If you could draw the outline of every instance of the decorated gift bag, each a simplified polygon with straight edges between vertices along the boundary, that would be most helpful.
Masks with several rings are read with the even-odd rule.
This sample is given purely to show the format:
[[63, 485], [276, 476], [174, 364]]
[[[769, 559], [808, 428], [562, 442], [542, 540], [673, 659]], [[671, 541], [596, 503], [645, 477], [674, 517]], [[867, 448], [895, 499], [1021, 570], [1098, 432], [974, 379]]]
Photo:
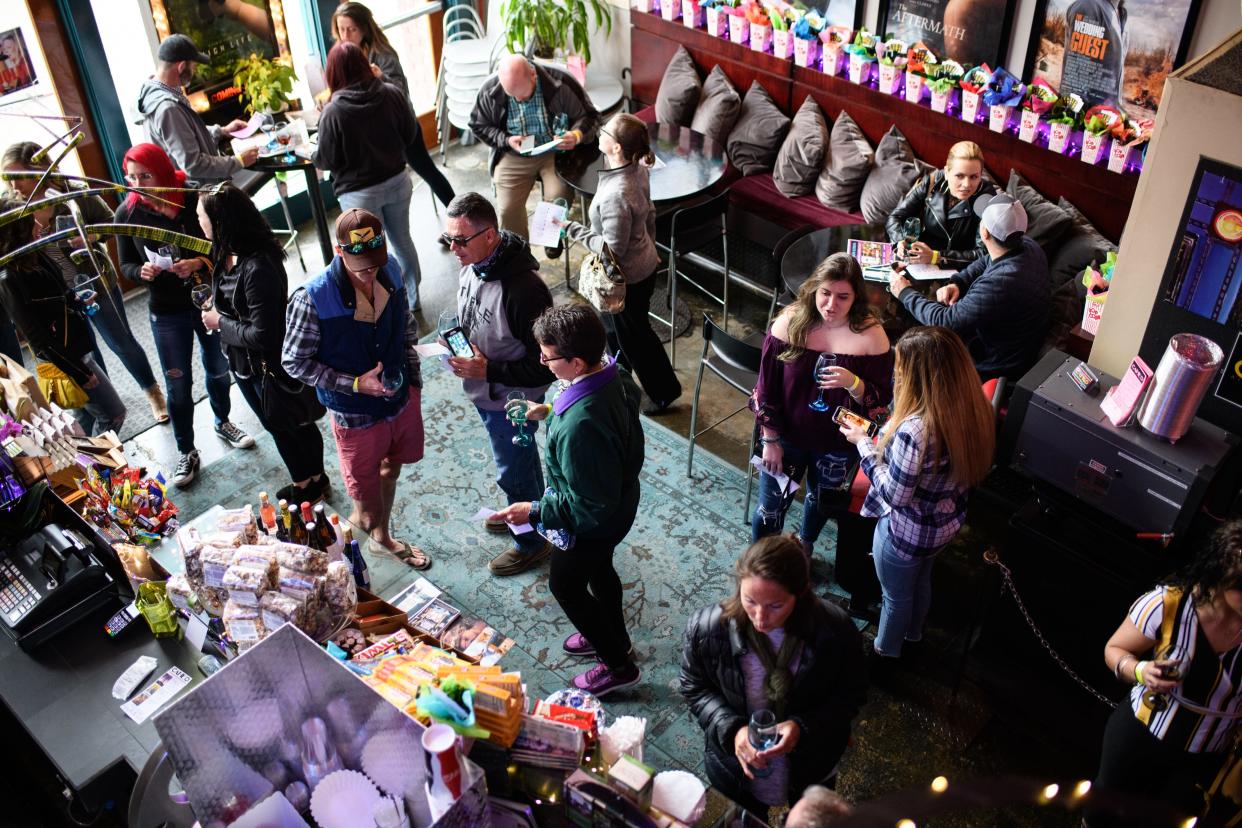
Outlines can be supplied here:
[[1045, 144], [1047, 140], [1048, 126], [1043, 117], [1050, 113], [1058, 98], [1056, 91], [1045, 80], [1036, 78], [1029, 86], [1022, 107], [1018, 139], [1028, 143]]
[[871, 85], [876, 59], [877, 41], [873, 35], [864, 28], [857, 32], [852, 43], [845, 48], [849, 55], [849, 63], [848, 68], [850, 82], [861, 85]]
[[983, 103], [988, 107], [989, 117], [989, 130], [999, 133], [1012, 132], [1017, 119], [1014, 113], [1025, 93], [1025, 86], [1015, 76], [999, 66], [991, 75], [983, 94]]
[[839, 26], [831, 26], [823, 30], [819, 36], [822, 48], [822, 68], [824, 73], [831, 76], [840, 76], [845, 74], [849, 59], [849, 45], [853, 38], [853, 31], [847, 27]]
[[972, 68], [963, 75], [959, 82], [961, 93], [961, 120], [971, 123], [980, 123], [987, 115], [987, 108], [981, 101], [991, 75], [991, 69], [984, 64]]
[[908, 43], [897, 39], [893, 39], [877, 45], [878, 83], [880, 92], [889, 95], [898, 95], [904, 89], [905, 67], [907, 60]]

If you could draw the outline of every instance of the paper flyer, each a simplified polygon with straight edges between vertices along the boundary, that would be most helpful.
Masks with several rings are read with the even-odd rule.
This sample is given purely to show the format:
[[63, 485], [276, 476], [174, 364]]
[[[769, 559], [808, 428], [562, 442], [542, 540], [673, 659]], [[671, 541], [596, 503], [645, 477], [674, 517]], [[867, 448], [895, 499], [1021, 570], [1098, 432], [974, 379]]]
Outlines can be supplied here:
[[135, 722], [141, 724], [155, 714], [181, 690], [191, 682], [190, 676], [178, 668], [172, 667], [131, 699], [120, 706], [122, 711]]
[[557, 247], [560, 243], [560, 237], [561, 229], [557, 222], [564, 222], [567, 214], [567, 208], [550, 202], [542, 201], [537, 205], [534, 215], [531, 220], [528, 239], [531, 246]]

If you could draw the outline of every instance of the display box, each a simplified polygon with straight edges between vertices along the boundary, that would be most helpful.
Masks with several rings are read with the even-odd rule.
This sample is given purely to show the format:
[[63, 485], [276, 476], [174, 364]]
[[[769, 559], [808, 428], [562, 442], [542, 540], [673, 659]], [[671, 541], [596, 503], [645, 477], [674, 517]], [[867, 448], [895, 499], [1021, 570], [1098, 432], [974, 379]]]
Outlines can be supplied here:
[[989, 128], [992, 132], [1003, 133], [1009, 131], [1014, 119], [1014, 107], [1002, 104], [998, 104], [988, 107]]
[[1081, 325], [1083, 331], [1093, 336], [1097, 335], [1102, 316], [1103, 309], [1105, 302], [1088, 295], [1084, 304], [1084, 308]]
[[820, 42], [816, 39], [793, 37], [793, 58], [796, 65], [802, 67], [813, 67], [820, 54]]
[[904, 82], [905, 92], [905, 98], [909, 103], [921, 104], [927, 95], [926, 79], [923, 75], [910, 71], [906, 71]]
[[854, 53], [849, 53], [849, 78], [852, 83], [863, 85], [868, 85], [872, 82], [875, 64], [875, 59]]
[[682, 21], [684, 26], [691, 28], [703, 28], [703, 24], [704, 17], [703, 10], [696, 0], [682, 0], [681, 7]]
[[961, 119], [965, 122], [979, 124], [985, 113], [981, 110], [987, 109], [981, 104], [982, 93], [978, 92], [973, 92], [963, 89], [961, 91]]
[[946, 114], [950, 114], [957, 109], [961, 90], [957, 87], [952, 88], [943, 92], [932, 90], [930, 94], [930, 103], [931, 107], [934, 111]]
[[1020, 140], [1029, 143], [1039, 143], [1040, 131], [1041, 120], [1039, 115], [1033, 111], [1025, 108], [1021, 113], [1020, 123], [1018, 136]]
[[704, 13], [706, 27], [709, 34], [715, 37], [726, 38], [729, 34], [729, 26], [728, 22], [730, 15], [724, 12], [722, 8], [717, 6], [706, 9]]
[[745, 17], [739, 14], [732, 14], [728, 16], [729, 18], [729, 35], [732, 42], [739, 45], [744, 45], [748, 42], [748, 38], [750, 33], [750, 23]]
[[767, 52], [771, 50], [773, 34], [773, 27], [768, 24], [758, 24], [750, 21], [749, 26], [749, 43], [752, 50], [760, 52]]
[[849, 63], [849, 56], [840, 43], [822, 43], [822, 70], [825, 74], [836, 77], [846, 74]]
[[1113, 141], [1109, 153], [1108, 169], [1113, 172], [1123, 173], [1136, 162], [1140, 154], [1141, 146], [1136, 144], [1124, 144], [1119, 141]]
[[905, 73], [904, 69], [892, 64], [878, 63], [878, 77], [879, 91], [888, 95], [898, 95], [904, 85]]
[[1049, 124], [1048, 141], [1048, 149], [1059, 154], [1071, 154], [1074, 143], [1073, 139], [1075, 131], [1073, 124], [1064, 122], [1053, 122]]
[[638, 11], [645, 13], [658, 13], [658, 7], [655, 0], [636, 0], [633, 8]]
[[1083, 136], [1082, 147], [1080, 156], [1082, 161], [1091, 165], [1097, 165], [1108, 158], [1112, 142], [1110, 136], [1106, 134], [1097, 134], [1086, 132]]
[[676, 0], [662, 0], [660, 7], [660, 12], [663, 19], [670, 22], [676, 21], [681, 17], [682, 9], [681, 4]]
[[785, 29], [772, 31], [772, 52], [776, 57], [788, 60], [792, 57], [795, 39], [791, 31]]

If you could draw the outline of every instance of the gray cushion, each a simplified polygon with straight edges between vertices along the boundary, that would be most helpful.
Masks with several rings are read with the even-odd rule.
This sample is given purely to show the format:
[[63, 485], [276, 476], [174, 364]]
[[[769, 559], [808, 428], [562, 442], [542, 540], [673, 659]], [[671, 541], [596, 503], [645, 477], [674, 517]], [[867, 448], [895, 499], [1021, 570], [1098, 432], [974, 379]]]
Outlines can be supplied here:
[[816, 180], [824, 164], [828, 147], [828, 128], [824, 115], [813, 98], [808, 96], [793, 118], [790, 129], [776, 158], [773, 173], [773, 178], [776, 188], [784, 195], [791, 198], [811, 194], [814, 190]]
[[[1074, 205], [1062, 197], [1058, 202], [1058, 206], [1072, 217], [1072, 226], [1063, 236], [1049, 259], [1049, 269], [1052, 288], [1056, 290], [1070, 280], [1080, 282], [1080, 273], [1093, 262], [1102, 264], [1108, 252], [1117, 252], [1117, 246], [1101, 234]], [[1085, 293], [1085, 287], [1078, 285]]]
[[703, 86], [703, 92], [691, 122], [691, 128], [707, 136], [722, 146], [738, 118], [741, 107], [741, 97], [718, 64], [712, 70]]
[[667, 68], [660, 84], [655, 104], [656, 121], [663, 124], [690, 125], [701, 96], [702, 84], [698, 72], [688, 51], [680, 46]]
[[875, 164], [867, 178], [861, 194], [860, 204], [862, 213], [867, 223], [882, 225], [901, 200], [921, 176], [933, 170], [931, 166], [916, 159], [907, 139], [894, 125], [881, 140], [875, 151]]
[[830, 208], [851, 213], [858, 212], [861, 193], [871, 169], [874, 156], [874, 150], [859, 127], [846, 112], [842, 111], [836, 120], [831, 131], [829, 156], [824, 169], [816, 183], [815, 192], [820, 201]]
[[1011, 170], [1007, 193], [1019, 199], [1028, 214], [1028, 226], [1027, 235], [1034, 239], [1044, 250], [1050, 260], [1053, 247], [1073, 224], [1073, 218], [1068, 212], [1046, 198], [1022, 179], [1016, 171]]
[[770, 171], [790, 125], [790, 119], [776, 106], [767, 90], [755, 80], [751, 86], [742, 102], [740, 114], [727, 139], [727, 154], [730, 162], [746, 176]]

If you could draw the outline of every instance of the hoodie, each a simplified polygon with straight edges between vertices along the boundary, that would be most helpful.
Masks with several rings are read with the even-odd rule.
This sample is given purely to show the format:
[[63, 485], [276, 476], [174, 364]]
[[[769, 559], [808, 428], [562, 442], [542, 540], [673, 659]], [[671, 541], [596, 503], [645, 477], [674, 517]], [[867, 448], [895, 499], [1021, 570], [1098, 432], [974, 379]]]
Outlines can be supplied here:
[[500, 231], [500, 241], [495, 251], [484, 261], [463, 267], [459, 277], [458, 314], [462, 328], [473, 347], [487, 358], [487, 376], [485, 380], [465, 379], [462, 385], [469, 399], [481, 410], [503, 411], [509, 391], [520, 389], [532, 400], [542, 396], [553, 379], [551, 371], [539, 361], [540, 351], [533, 334], [533, 321], [553, 303], [550, 291], [539, 275], [539, 265], [533, 256], [525, 239], [507, 231]]
[[331, 172], [334, 192], [337, 196], [379, 184], [401, 173], [406, 168], [406, 149], [414, 140], [418, 126], [408, 99], [398, 86], [375, 79], [334, 92], [319, 120], [318, 149], [313, 158], [316, 167]]
[[218, 148], [222, 133], [219, 126], [208, 127], [193, 110], [184, 94], [154, 78], [149, 78], [141, 87], [138, 99], [138, 108], [148, 140], [164, 149], [175, 166], [186, 173], [188, 181], [200, 186], [226, 180], [242, 169], [242, 164], [235, 157], [223, 155]]

